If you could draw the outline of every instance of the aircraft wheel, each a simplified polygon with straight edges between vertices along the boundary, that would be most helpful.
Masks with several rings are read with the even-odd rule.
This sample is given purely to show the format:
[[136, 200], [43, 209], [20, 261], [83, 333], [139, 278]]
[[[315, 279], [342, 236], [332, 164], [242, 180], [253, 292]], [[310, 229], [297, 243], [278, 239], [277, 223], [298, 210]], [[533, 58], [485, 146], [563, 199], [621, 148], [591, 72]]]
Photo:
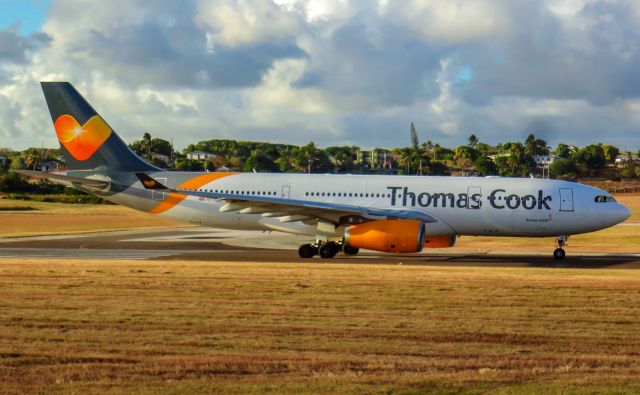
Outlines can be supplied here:
[[300, 246], [298, 251], [300, 258], [305, 258], [303, 259], [311, 258], [317, 254], [317, 248], [310, 244], [305, 244], [301, 246]]
[[332, 258], [339, 252], [340, 248], [336, 243], [335, 243], [329, 242], [331, 243], [326, 243], [321, 246], [318, 251], [319, 254], [322, 258], [327, 259]]
[[358, 254], [359, 250], [359, 248], [352, 247], [346, 244], [345, 244], [342, 249], [344, 254], [347, 255], [354, 255]]
[[561, 248], [556, 248], [558, 249], [555, 249], [553, 254], [554, 258], [559, 260], [564, 258], [565, 256], [565, 250]]

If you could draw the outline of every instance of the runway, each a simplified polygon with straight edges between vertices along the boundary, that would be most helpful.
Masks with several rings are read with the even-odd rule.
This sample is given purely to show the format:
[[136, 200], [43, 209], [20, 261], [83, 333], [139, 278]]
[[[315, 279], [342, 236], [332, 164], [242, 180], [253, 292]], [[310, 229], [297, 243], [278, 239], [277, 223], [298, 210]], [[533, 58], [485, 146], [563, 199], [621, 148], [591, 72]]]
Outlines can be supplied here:
[[297, 256], [297, 246], [308, 241], [305, 237], [275, 233], [248, 231], [238, 231], [196, 227], [173, 229], [154, 229], [91, 233], [57, 236], [43, 236], [0, 239], [0, 258], [63, 259], [147, 260], [145, 259], [240, 262], [311, 263], [325, 264], [340, 263], [403, 265], [440, 265], [453, 266], [587, 268], [640, 268], [640, 254], [579, 254], [568, 252], [567, 258], [561, 261], [554, 260], [549, 253], [531, 252], [499, 251], [488, 253], [461, 251], [454, 249], [426, 250], [419, 254], [387, 254], [372, 252], [362, 252], [356, 256], [346, 256], [341, 254], [330, 260], [315, 258], [306, 261]]

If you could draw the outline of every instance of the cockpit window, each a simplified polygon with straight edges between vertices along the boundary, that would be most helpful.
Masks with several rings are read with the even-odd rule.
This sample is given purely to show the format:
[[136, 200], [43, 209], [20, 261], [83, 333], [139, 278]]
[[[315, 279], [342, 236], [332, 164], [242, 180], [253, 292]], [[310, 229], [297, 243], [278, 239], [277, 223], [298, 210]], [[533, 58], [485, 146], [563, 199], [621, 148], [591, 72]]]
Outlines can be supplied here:
[[595, 202], [598, 203], [612, 202], [616, 202], [616, 201], [613, 197], [609, 196], [604, 196], [600, 195], [595, 197]]

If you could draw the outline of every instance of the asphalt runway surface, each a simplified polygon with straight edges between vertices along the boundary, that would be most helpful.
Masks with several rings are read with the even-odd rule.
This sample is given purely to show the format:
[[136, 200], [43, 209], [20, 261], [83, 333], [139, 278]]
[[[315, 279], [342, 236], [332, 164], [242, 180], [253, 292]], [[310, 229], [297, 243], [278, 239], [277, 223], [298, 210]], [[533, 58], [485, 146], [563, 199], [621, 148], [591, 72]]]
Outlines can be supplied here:
[[366, 251], [354, 256], [337, 255], [334, 259], [322, 259], [318, 257], [303, 260], [297, 256], [297, 246], [309, 242], [308, 238], [277, 233], [200, 228], [180, 228], [176, 229], [154, 229], [92, 233], [57, 236], [43, 236], [0, 239], [0, 258], [69, 259], [143, 260], [147, 259], [240, 262], [316, 263], [321, 264], [344, 263], [369, 264], [489, 267], [539, 267], [562, 268], [640, 268], [640, 254], [577, 254], [568, 249], [567, 257], [559, 262], [551, 257], [551, 249], [546, 253], [503, 252], [481, 253], [458, 252], [450, 249], [433, 250], [425, 249], [421, 254], [386, 254]]

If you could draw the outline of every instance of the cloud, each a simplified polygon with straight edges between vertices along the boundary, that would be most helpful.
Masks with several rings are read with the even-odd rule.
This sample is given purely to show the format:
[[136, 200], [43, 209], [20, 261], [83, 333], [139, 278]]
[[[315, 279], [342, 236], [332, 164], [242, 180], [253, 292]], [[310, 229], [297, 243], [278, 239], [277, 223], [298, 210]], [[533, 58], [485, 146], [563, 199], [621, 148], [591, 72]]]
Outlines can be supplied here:
[[459, 59], [473, 68], [476, 77], [458, 91], [466, 100], [476, 103], [485, 103], [497, 97], [511, 96], [562, 99], [585, 99], [592, 103], [600, 105], [616, 99], [637, 96], [640, 79], [636, 69], [640, 63], [639, 31], [630, 12], [630, 2], [615, 2], [593, 1], [584, 4], [568, 17], [545, 7], [540, 7], [538, 2], [529, 2], [525, 5], [519, 4], [510, 10], [510, 18], [514, 23], [508, 35], [465, 49]]
[[300, 14], [288, 10], [268, 1], [260, 0], [226, 0], [214, 2], [205, 0], [197, 2], [197, 8], [195, 16], [195, 21], [198, 26], [207, 32], [209, 46], [213, 51], [217, 46], [231, 47], [250, 45], [274, 41], [278, 42], [295, 40], [304, 27]]
[[[230, 46], [227, 42], [211, 44], [211, 34], [201, 21], [206, 15], [199, 15], [200, 7], [191, 2], [182, 2], [178, 5], [164, 4], [157, 6], [141, 1], [131, 1], [121, 10], [119, 4], [105, 2], [93, 3], [83, 6], [83, 13], [72, 23], [68, 23], [70, 6], [60, 1], [52, 8], [50, 21], [44, 27], [56, 37], [60, 37], [60, 44], [54, 51], [65, 56], [63, 60], [95, 70], [108, 77], [135, 86], [148, 85], [179, 88], [198, 87], [203, 89], [252, 86], [260, 83], [262, 77], [276, 59], [303, 57], [305, 53], [291, 40], [277, 40], [273, 37], [261, 41], [248, 39]], [[236, 20], [226, 20], [228, 28], [247, 31], [248, 27]], [[95, 15], [106, 15], [100, 19]]]
[[17, 127], [16, 122], [16, 118], [20, 113], [20, 108], [18, 103], [11, 102], [7, 96], [0, 94], [0, 118], [2, 121], [0, 124], [0, 136], [2, 136], [4, 140], [2, 146], [5, 147], [6, 145], [6, 141], [16, 134]]
[[29, 61], [28, 55], [30, 51], [34, 51], [44, 46], [48, 45], [51, 41], [51, 37], [44, 33], [33, 33], [26, 36], [21, 36], [15, 28], [9, 28], [5, 30], [0, 30], [0, 64], [11, 64], [18, 65], [28, 63]]
[[321, 145], [356, 144], [366, 147], [403, 145], [408, 138], [410, 122], [415, 122], [421, 138], [445, 145], [461, 145], [472, 132], [488, 143], [519, 139], [533, 132], [555, 143], [562, 141], [579, 144], [601, 141], [638, 146], [640, 87], [640, 3], [632, 0], [465, 0], [453, 1], [330, 0], [216, 0], [96, 2], [57, 0], [51, 5], [41, 32], [24, 36], [11, 29], [0, 32], [0, 123], [4, 141], [21, 148], [41, 141], [56, 143], [38, 84], [40, 80], [70, 80], [126, 140], [138, 139], [144, 131], [168, 139], [175, 137], [179, 148], [195, 141], [220, 137], [305, 143], [312, 140]]

